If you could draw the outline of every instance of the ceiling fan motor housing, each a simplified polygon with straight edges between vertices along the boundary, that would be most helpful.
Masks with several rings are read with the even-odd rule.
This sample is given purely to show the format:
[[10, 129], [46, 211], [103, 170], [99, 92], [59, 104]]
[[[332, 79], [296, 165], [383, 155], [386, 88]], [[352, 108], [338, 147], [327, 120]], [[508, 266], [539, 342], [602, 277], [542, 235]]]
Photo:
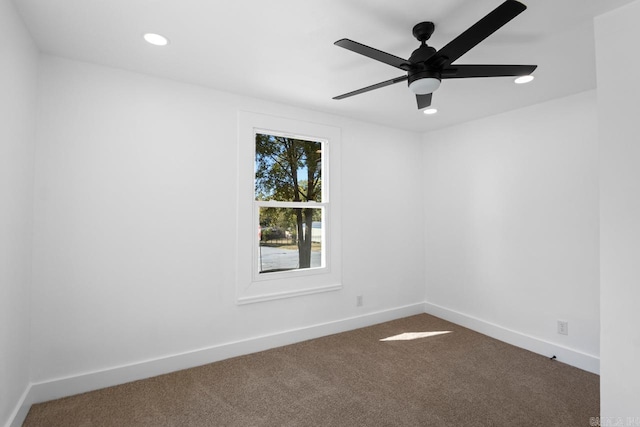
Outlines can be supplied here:
[[441, 80], [441, 75], [440, 68], [436, 65], [428, 64], [428, 60], [434, 56], [437, 52], [435, 48], [429, 46], [425, 43], [431, 36], [436, 26], [431, 22], [422, 22], [414, 26], [413, 31], [413, 35], [422, 43], [412, 54], [409, 59], [411, 66], [408, 71], [408, 87], [415, 93], [419, 95], [425, 95], [433, 92], [438, 88]]
[[414, 81], [429, 78], [441, 80], [441, 74], [439, 70], [424, 69], [426, 70], [408, 71], [408, 84], [411, 85]]

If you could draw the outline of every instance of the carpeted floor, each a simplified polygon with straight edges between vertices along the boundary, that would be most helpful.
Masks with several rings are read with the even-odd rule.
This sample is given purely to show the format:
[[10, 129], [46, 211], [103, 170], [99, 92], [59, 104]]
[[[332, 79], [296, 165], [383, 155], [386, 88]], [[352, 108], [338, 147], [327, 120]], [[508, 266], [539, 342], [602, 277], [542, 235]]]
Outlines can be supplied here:
[[[559, 426], [568, 427], [589, 426], [590, 418], [599, 416], [599, 377], [595, 375], [509, 345], [440, 319], [422, 314], [369, 327], [223, 361], [195, 368], [36, 405], [31, 408], [24, 426], [336, 426]], [[385, 338], [408, 332], [432, 332], [452, 331], [448, 333], [404, 341], [379, 341]]]

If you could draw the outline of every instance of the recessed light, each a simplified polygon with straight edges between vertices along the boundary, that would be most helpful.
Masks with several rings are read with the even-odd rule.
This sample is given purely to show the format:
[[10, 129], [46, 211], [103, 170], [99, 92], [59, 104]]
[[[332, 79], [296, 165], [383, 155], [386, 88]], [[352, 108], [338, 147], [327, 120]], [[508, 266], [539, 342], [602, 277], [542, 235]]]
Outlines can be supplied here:
[[435, 108], [430, 108], [423, 110], [423, 112], [426, 115], [432, 115], [438, 112], [439, 111]]
[[524, 75], [526, 76], [521, 76], [515, 79], [514, 82], [517, 84], [524, 84], [532, 81], [533, 79], [534, 81], [534, 76], [532, 75]]
[[161, 35], [154, 33], [147, 33], [142, 37], [149, 43], [158, 46], [164, 46], [168, 44], [169, 42], [167, 38]]

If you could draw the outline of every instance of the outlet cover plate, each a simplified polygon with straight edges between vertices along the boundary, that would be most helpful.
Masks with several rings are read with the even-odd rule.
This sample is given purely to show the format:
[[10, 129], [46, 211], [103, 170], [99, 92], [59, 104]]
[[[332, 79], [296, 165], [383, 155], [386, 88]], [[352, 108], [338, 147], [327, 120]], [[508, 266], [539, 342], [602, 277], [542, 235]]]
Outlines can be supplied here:
[[557, 325], [557, 330], [558, 334], [567, 335], [568, 335], [568, 321], [558, 320]]

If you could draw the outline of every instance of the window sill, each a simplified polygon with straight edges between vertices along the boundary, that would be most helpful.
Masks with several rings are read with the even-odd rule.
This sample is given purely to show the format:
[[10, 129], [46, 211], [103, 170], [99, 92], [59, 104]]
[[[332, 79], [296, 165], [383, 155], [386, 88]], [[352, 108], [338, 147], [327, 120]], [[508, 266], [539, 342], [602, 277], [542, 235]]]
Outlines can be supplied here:
[[302, 296], [326, 292], [336, 291], [342, 289], [342, 284], [336, 284], [334, 285], [325, 285], [309, 288], [283, 292], [262, 294], [251, 296], [240, 297], [236, 300], [237, 305], [245, 305], [255, 303], [287, 298]]

